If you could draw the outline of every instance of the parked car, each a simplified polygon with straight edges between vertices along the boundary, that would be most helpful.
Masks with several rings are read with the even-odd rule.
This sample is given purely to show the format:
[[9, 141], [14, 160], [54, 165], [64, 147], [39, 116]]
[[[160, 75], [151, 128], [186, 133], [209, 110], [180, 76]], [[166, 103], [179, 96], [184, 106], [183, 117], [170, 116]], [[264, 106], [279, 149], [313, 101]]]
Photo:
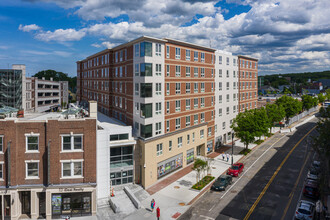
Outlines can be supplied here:
[[312, 168], [308, 171], [307, 178], [307, 179], [316, 180], [318, 180], [319, 174], [320, 173], [316, 170]]
[[230, 175], [236, 177], [242, 172], [244, 168], [244, 164], [242, 163], [237, 163], [233, 164], [229, 169], [228, 168], [227, 175]]
[[301, 200], [298, 204], [295, 214], [295, 218], [297, 219], [312, 220], [314, 216], [315, 210], [315, 203], [304, 200]]
[[225, 190], [228, 185], [232, 184], [232, 177], [228, 175], [222, 175], [220, 176], [219, 176], [213, 184], [211, 188], [212, 190], [223, 191]]
[[314, 169], [319, 172], [321, 170], [321, 166], [320, 161], [315, 161], [317, 160], [313, 161], [312, 165], [311, 166], [312, 169]]
[[319, 196], [319, 191], [318, 184], [315, 180], [307, 179], [306, 181], [303, 189], [303, 193], [305, 196], [317, 199]]

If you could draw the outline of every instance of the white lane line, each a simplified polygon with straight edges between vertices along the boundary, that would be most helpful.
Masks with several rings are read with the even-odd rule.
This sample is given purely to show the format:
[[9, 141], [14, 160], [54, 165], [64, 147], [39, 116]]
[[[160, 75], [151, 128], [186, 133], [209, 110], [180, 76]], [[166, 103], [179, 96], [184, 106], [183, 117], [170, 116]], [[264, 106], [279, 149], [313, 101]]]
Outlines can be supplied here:
[[199, 216], [209, 220], [214, 220], [216, 219], [203, 215], [201, 215]]
[[237, 182], [236, 180], [232, 186], [231, 184], [231, 187], [223, 194], [225, 195], [222, 195], [220, 199], [222, 199], [239, 181], [253, 166], [262, 156], [263, 158], [263, 155], [269, 151], [275, 144], [285, 137], [288, 137], [285, 135], [279, 139], [268, 148], [263, 154], [259, 156], [257, 160], [255, 160], [253, 164], [237, 179]]
[[214, 204], [209, 210], [210, 211], [218, 204]]

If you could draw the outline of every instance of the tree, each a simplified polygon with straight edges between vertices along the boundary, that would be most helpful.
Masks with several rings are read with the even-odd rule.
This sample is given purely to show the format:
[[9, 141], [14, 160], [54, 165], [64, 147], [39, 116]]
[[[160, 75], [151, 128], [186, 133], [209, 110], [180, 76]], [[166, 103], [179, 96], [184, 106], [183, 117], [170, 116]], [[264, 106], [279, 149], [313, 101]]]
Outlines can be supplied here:
[[319, 94], [318, 95], [318, 102], [321, 104], [325, 102], [325, 98], [327, 98], [321, 93]]
[[330, 100], [330, 89], [327, 89], [326, 92], [326, 100]]
[[315, 98], [309, 95], [303, 95], [302, 97], [301, 95], [303, 108], [305, 110], [307, 110], [315, 106], [315, 104], [316, 106], [318, 102], [317, 98]]
[[287, 120], [291, 117], [292, 117], [298, 113], [302, 110], [302, 104], [301, 102], [297, 100], [292, 97], [289, 97], [285, 95], [276, 100], [275, 104], [283, 106], [285, 113], [286, 120]]
[[252, 110], [255, 124], [254, 131], [254, 136], [259, 138], [259, 140], [262, 135], [267, 135], [269, 130], [270, 127], [271, 129], [271, 125], [269, 120], [267, 116], [267, 112], [265, 108], [261, 107], [263, 108]]
[[273, 126], [274, 128], [274, 123], [276, 122], [280, 122], [285, 116], [285, 110], [284, 110], [283, 106], [275, 104], [267, 104], [266, 106], [267, 116], [269, 120], [271, 125], [270, 130], [270, 134], [272, 131]]
[[244, 144], [247, 150], [249, 144], [254, 142], [255, 138], [255, 120], [253, 112], [250, 110], [248, 111], [247, 111], [239, 113], [233, 121], [232, 128], [234, 131], [236, 136], [241, 139], [241, 140]]
[[204, 172], [206, 166], [206, 162], [204, 160], [197, 158], [196, 158], [193, 165], [192, 169], [195, 171], [196, 171], [196, 179], [197, 183], [199, 182], [201, 178], [200, 179], [200, 175], [202, 171]]
[[58, 72], [54, 70], [44, 70], [40, 71], [33, 76], [34, 77], [40, 78], [45, 77], [46, 80], [50, 80], [50, 78], [53, 78], [54, 81], [67, 81], [69, 82], [69, 86], [71, 90], [71, 91], [75, 91], [76, 87], [77, 77], [69, 77], [68, 74], [62, 72]]

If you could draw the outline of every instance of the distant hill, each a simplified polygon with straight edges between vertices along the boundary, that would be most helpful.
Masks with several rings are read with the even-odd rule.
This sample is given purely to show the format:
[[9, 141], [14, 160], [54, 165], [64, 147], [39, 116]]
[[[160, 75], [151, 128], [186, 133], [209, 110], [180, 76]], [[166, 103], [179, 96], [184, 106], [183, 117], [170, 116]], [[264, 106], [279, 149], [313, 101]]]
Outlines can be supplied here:
[[62, 72], [58, 72], [54, 70], [42, 70], [44, 71], [40, 71], [33, 76], [34, 77], [36, 77], [40, 78], [45, 77], [46, 80], [48, 80], [52, 77], [54, 81], [68, 81], [69, 83], [69, 87], [70, 91], [75, 92], [76, 90], [77, 77], [69, 77], [68, 74]]

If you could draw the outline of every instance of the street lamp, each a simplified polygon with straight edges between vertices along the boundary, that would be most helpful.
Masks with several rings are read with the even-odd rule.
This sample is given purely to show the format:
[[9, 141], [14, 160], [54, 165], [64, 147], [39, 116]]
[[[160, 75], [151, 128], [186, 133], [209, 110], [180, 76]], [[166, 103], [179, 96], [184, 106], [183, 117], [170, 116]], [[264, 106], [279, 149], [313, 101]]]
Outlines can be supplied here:
[[234, 141], [233, 140], [234, 136], [234, 132], [233, 130], [231, 136], [232, 134], [232, 150], [231, 161], [231, 165], [233, 165], [233, 153]]

